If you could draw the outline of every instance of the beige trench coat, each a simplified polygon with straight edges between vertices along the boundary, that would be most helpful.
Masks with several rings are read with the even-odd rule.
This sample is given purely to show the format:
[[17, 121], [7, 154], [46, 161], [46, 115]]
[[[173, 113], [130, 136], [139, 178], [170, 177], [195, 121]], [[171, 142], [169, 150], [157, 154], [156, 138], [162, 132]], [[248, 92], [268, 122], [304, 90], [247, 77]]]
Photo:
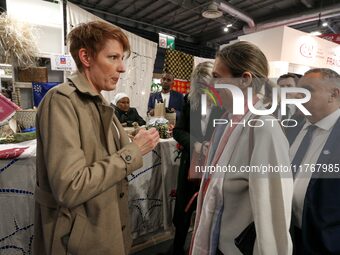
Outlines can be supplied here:
[[[64, 255], [68, 254], [77, 255], [127, 255], [131, 245], [130, 230], [128, 226], [128, 200], [126, 176], [142, 166], [142, 156], [138, 147], [130, 142], [121, 125], [114, 115], [113, 110], [100, 95], [91, 90], [88, 82], [82, 74], [77, 73], [69, 78], [72, 82], [60, 85], [48, 92], [38, 109], [37, 118], [37, 185], [35, 193], [36, 202], [35, 213], [35, 233], [33, 247], [34, 255]], [[113, 126], [112, 119], [116, 125], [117, 129]]]

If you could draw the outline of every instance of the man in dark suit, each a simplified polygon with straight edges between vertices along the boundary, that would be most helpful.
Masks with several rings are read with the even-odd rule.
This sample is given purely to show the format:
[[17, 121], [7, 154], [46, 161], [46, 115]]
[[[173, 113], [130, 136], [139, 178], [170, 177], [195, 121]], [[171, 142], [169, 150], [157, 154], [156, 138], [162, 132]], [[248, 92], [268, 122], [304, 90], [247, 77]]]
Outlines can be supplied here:
[[311, 69], [300, 79], [298, 86], [309, 90], [311, 94], [311, 99], [303, 105], [312, 115], [308, 116], [305, 122], [300, 124], [296, 129], [289, 129], [287, 135], [291, 145], [290, 152], [293, 167], [301, 170], [293, 173], [295, 177], [294, 182], [293, 211], [292, 221], [294, 225], [294, 254], [322, 255], [329, 254], [340, 254], [340, 150], [340, 112], [339, 108], [340, 104], [340, 77], [336, 72], [325, 68]]
[[173, 112], [176, 111], [176, 119], [178, 119], [183, 106], [183, 96], [181, 93], [171, 90], [174, 81], [174, 77], [172, 74], [168, 73], [164, 73], [161, 80], [162, 89], [161, 92], [158, 92], [150, 94], [148, 105], [148, 113], [152, 116], [154, 116], [154, 110], [156, 101], [157, 102], [165, 102], [165, 107], [169, 109]]
[[[287, 74], [282, 75], [278, 78], [277, 83], [277, 85], [281, 88], [289, 88], [296, 87], [299, 79], [295, 74], [291, 73], [287, 73]], [[286, 111], [286, 115], [282, 115], [280, 107], [279, 106], [274, 114], [274, 116], [279, 117], [277, 118], [281, 120], [286, 119], [290, 119], [294, 114], [296, 110], [295, 106], [293, 105], [287, 105]], [[287, 96], [287, 98], [295, 98], [295, 93], [288, 93]]]

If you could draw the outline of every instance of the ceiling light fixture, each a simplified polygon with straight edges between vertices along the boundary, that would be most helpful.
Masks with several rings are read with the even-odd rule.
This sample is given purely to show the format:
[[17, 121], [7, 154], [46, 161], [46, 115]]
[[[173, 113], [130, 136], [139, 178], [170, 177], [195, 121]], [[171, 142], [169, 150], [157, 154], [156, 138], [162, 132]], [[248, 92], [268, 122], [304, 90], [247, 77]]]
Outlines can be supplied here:
[[229, 30], [228, 26], [227, 28], [226, 26], [224, 29], [224, 32], [228, 32]]
[[205, 18], [211, 19], [215, 19], [221, 17], [223, 15], [222, 11], [218, 10], [218, 6], [214, 3], [211, 3], [208, 7], [207, 9], [202, 12], [202, 16]]
[[327, 27], [328, 23], [327, 22], [323, 22], [322, 25], [323, 27]]
[[232, 27], [232, 24], [227, 24], [226, 28], [227, 27], [228, 28]]

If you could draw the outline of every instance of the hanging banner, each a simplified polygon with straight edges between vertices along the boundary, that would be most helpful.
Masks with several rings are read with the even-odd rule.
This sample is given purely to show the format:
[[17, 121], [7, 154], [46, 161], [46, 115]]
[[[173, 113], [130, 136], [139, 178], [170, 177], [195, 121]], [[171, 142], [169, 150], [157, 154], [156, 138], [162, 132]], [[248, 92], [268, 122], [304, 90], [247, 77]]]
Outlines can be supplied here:
[[176, 91], [180, 93], [185, 94], [189, 93], [190, 87], [190, 81], [186, 80], [176, 79], [174, 79], [174, 84], [173, 82], [172, 90]]
[[325, 39], [329, 41], [336, 42], [334, 43], [340, 44], [340, 34], [323, 34], [318, 37]]

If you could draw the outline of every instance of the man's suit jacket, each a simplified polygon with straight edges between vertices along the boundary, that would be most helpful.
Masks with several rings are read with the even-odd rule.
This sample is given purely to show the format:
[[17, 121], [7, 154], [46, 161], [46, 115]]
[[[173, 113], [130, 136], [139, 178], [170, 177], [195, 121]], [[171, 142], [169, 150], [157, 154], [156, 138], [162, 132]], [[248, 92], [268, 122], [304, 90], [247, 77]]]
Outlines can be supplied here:
[[[174, 108], [176, 111], [176, 120], [179, 117], [183, 106], [184, 101], [183, 96], [182, 94], [176, 91], [172, 91], [171, 89], [170, 94], [169, 104], [168, 108]], [[162, 95], [161, 97], [161, 92], [158, 92], [150, 94], [148, 105], [148, 112], [152, 109], [156, 108], [155, 107], [155, 102], [157, 99], [157, 102], [163, 102]]]
[[[304, 253], [309, 255], [314, 254], [320, 255], [333, 254], [340, 254], [340, 173], [339, 169], [340, 165], [340, 119], [339, 117], [326, 142], [318, 159], [317, 164], [324, 164], [329, 170], [332, 166], [334, 171], [329, 175], [326, 173], [314, 173], [308, 185], [304, 202], [302, 222], [302, 236]], [[301, 123], [297, 128], [288, 130], [287, 135], [291, 145], [305, 123]], [[325, 176], [333, 178], [324, 178]]]

